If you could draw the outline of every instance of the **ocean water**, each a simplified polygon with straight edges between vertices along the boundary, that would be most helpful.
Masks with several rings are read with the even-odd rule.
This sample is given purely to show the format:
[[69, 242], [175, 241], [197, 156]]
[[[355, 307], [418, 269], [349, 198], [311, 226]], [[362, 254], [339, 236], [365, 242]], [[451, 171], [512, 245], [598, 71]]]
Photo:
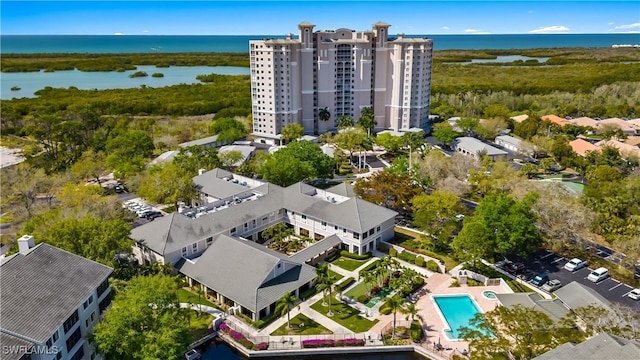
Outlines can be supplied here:
[[[249, 40], [268, 38], [280, 38], [284, 36], [260, 35], [239, 35], [177, 36], [131, 35], [122, 36], [106, 35], [1, 35], [0, 39], [0, 54], [19, 53], [143, 53], [164, 52], [168, 53], [185, 52], [249, 52]], [[461, 49], [520, 49], [570, 47], [610, 47], [615, 44], [640, 44], [640, 34], [507, 34], [505, 35], [406, 35], [409, 36], [423, 36], [434, 39], [434, 50]]]

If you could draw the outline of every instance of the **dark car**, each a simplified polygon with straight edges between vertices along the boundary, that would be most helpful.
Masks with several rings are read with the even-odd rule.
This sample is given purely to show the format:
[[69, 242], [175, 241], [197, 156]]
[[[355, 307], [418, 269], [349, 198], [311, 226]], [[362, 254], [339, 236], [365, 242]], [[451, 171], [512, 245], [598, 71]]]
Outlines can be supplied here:
[[154, 219], [158, 217], [162, 217], [163, 216], [161, 212], [157, 211], [149, 211], [143, 215], [143, 218], [150, 219]]
[[537, 286], [541, 286], [550, 280], [548, 274], [544, 273], [540, 273], [536, 277], [535, 276], [531, 282], [533, 285]]
[[529, 281], [533, 279], [537, 274], [534, 271], [527, 269], [521, 273], [517, 275], [518, 278], [524, 281]]
[[519, 274], [521, 272], [525, 270], [525, 265], [521, 263], [512, 263], [507, 266], [505, 270], [509, 273], [513, 275]]

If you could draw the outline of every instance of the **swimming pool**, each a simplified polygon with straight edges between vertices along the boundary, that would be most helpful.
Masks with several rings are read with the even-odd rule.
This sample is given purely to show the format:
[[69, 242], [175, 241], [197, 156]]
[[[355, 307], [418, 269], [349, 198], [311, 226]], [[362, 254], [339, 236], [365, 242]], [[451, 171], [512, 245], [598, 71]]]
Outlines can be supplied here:
[[438, 296], [431, 296], [444, 321], [447, 328], [444, 329], [445, 336], [451, 340], [462, 340], [459, 336], [458, 329], [463, 326], [470, 327], [469, 321], [477, 314], [481, 312], [473, 300], [469, 295], [440, 295]]

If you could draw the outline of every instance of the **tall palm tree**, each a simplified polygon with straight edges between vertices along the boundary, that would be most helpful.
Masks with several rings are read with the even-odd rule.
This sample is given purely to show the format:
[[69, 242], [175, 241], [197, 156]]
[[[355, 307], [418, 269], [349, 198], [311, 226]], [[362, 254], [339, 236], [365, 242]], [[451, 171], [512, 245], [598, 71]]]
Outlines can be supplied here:
[[397, 295], [392, 296], [387, 302], [388, 307], [390, 308], [393, 314], [393, 322], [392, 335], [392, 339], [395, 339], [396, 321], [396, 316], [398, 311], [402, 309], [403, 309], [404, 299], [401, 298]]
[[291, 329], [290, 320], [290, 310], [292, 306], [295, 306], [297, 299], [291, 292], [286, 292], [277, 302], [275, 311], [282, 316], [287, 315], [287, 329]]
[[[198, 303], [200, 311], [201, 314], [202, 312], [202, 306], [201, 297], [204, 293], [203, 288], [202, 290], [202, 285], [199, 285], [197, 289], [196, 288], [196, 292], [198, 296]], [[200, 315], [199, 313], [198, 315]]]
[[319, 109], [318, 116], [321, 121], [327, 121], [330, 119], [331, 115], [327, 107], [325, 107]]
[[326, 306], [326, 291], [328, 286], [329, 278], [329, 269], [327, 263], [320, 263], [316, 268], [316, 277], [313, 281], [313, 285], [315, 285], [318, 290], [323, 292], [323, 306]]

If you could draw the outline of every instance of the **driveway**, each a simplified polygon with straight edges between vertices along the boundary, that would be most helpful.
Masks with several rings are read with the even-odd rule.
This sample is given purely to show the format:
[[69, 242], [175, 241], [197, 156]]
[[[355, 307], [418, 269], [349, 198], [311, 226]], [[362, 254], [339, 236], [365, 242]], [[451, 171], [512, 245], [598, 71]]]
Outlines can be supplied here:
[[565, 285], [573, 281], [576, 281], [594, 290], [608, 300], [612, 302], [632, 307], [640, 311], [640, 301], [633, 300], [626, 295], [634, 288], [610, 277], [597, 283], [587, 280], [587, 276], [594, 269], [590, 267], [573, 272], [567, 271], [562, 267], [570, 260], [547, 250], [541, 250], [529, 256], [529, 259], [525, 260], [514, 257], [508, 257], [513, 261], [523, 262], [527, 268], [537, 272], [548, 272], [550, 279], [558, 279]]

